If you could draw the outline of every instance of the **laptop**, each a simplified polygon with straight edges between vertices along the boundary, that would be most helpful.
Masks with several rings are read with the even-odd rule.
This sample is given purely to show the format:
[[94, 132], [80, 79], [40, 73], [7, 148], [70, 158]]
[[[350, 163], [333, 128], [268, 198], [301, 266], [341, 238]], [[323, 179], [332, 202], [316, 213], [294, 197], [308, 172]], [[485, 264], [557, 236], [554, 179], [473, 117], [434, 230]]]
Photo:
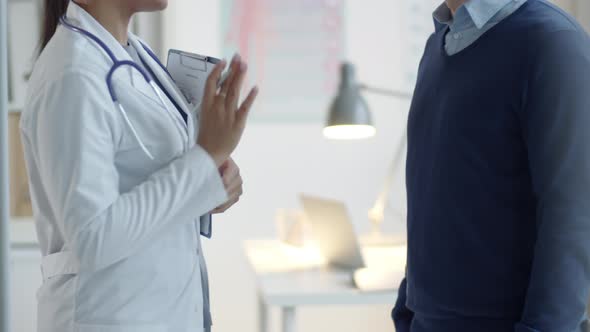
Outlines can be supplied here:
[[347, 270], [355, 270], [366, 266], [365, 265], [357, 238], [346, 207], [342, 202], [310, 196], [302, 194], [300, 197], [304, 211], [313, 231], [314, 236], [321, 252], [327, 261], [328, 264], [334, 267]]

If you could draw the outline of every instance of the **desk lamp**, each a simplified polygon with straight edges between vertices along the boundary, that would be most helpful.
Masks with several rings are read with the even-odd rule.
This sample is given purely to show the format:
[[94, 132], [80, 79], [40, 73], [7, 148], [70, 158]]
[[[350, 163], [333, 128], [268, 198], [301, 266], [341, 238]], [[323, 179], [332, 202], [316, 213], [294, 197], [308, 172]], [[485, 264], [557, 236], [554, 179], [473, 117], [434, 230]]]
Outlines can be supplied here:
[[[343, 63], [341, 69], [341, 79], [338, 93], [331, 105], [326, 125], [323, 131], [324, 136], [330, 139], [360, 139], [372, 137], [376, 132], [368, 105], [361, 92], [365, 91], [394, 98], [411, 99], [412, 95], [404, 92], [372, 87], [357, 82], [355, 75], [355, 67], [350, 63]], [[384, 217], [384, 210], [393, 185], [393, 180], [398, 167], [403, 159], [406, 148], [406, 140], [402, 139], [397, 147], [395, 154], [384, 182], [383, 187], [374, 205], [369, 212], [369, 219], [371, 223], [371, 232], [366, 236], [361, 237], [361, 242], [368, 245], [381, 246], [391, 245], [397, 242], [394, 237], [384, 235], [381, 228]], [[402, 137], [406, 136], [407, 130], [404, 126], [404, 133]]]

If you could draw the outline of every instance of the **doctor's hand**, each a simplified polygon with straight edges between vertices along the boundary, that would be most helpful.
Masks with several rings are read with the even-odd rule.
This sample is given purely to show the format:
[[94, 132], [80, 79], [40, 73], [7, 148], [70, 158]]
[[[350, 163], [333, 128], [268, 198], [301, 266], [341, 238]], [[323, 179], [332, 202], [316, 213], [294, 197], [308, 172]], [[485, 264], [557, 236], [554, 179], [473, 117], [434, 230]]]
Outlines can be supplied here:
[[218, 82], [222, 72], [226, 66], [226, 61], [219, 62], [209, 76], [206, 85], [202, 106], [197, 144], [207, 151], [219, 167], [226, 161], [238, 145], [244, 131], [249, 112], [258, 94], [258, 88], [254, 87], [240, 106], [239, 104], [240, 94], [247, 70], [247, 66], [237, 54], [231, 62], [231, 73], [219, 89]]
[[229, 198], [227, 202], [221, 206], [215, 209], [212, 213], [222, 213], [226, 211], [235, 204], [239, 201], [240, 197], [243, 193], [243, 181], [240, 172], [239, 168], [233, 159], [229, 158], [220, 168], [220, 173], [222, 177], [225, 188]]

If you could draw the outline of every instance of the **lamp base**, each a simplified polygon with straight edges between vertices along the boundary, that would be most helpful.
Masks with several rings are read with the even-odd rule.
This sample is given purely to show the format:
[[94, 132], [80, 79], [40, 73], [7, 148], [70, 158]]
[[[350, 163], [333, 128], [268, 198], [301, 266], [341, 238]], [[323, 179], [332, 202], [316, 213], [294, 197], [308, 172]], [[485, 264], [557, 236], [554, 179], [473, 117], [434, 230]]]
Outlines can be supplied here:
[[384, 234], [380, 232], [373, 232], [359, 236], [359, 240], [361, 247], [387, 247], [403, 245], [407, 244], [406, 236], [401, 234], [396, 235], [394, 234]]

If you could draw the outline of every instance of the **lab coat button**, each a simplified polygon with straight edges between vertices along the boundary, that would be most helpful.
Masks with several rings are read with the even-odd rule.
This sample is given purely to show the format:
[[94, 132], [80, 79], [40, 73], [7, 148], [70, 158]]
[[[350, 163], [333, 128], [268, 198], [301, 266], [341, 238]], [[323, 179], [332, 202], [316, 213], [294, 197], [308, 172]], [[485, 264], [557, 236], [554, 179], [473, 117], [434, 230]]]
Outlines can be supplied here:
[[460, 33], [455, 33], [453, 36], [454, 39], [457, 40], [461, 39], [462, 38], [462, 34]]

